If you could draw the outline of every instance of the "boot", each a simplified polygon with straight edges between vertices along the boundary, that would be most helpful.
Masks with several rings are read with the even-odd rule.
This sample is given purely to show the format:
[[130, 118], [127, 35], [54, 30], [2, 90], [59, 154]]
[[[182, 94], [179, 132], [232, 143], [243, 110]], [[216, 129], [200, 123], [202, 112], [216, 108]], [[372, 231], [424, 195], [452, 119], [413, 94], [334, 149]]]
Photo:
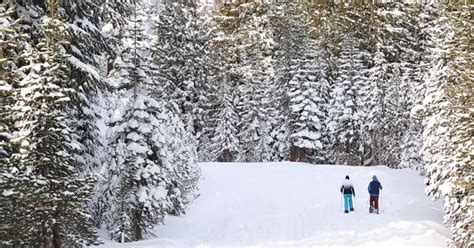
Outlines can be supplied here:
[[350, 211], [354, 211], [354, 208], [350, 208]]
[[347, 210], [345, 210], [344, 213], [346, 213], [346, 214], [350, 212]]

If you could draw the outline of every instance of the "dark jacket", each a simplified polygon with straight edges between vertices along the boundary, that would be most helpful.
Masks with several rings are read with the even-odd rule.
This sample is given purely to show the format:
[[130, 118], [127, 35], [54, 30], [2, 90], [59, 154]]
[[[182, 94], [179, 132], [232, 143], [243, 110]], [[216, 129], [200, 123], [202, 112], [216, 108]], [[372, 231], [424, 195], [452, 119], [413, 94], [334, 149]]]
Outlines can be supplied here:
[[353, 194], [355, 197], [355, 191], [353, 186], [350, 180], [346, 179], [343, 183], [341, 187], [340, 186], [340, 191], [344, 194]]
[[371, 196], [378, 196], [380, 193], [381, 188], [382, 190], [382, 186], [380, 182], [376, 179], [373, 180], [373, 181], [369, 183], [368, 190]]

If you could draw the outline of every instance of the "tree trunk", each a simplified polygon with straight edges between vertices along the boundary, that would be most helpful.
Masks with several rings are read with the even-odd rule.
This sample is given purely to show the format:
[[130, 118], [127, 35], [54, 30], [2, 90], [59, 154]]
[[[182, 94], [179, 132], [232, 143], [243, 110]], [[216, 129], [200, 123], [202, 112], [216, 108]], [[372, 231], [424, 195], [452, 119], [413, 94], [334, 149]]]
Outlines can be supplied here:
[[133, 226], [132, 230], [133, 234], [133, 239], [131, 240], [135, 241], [142, 240], [143, 238], [142, 229], [140, 225], [142, 222], [142, 217], [140, 211], [136, 210], [135, 213], [135, 220], [133, 220]]
[[292, 145], [290, 149], [290, 161], [294, 162], [295, 160], [296, 162], [297, 156], [297, 147], [293, 145]]
[[59, 223], [55, 223], [52, 228], [53, 236], [53, 247], [56, 248], [60, 248], [61, 246], [61, 242], [60, 227]]
[[[0, 80], [4, 80], [5, 79], [5, 75], [4, 77], [5, 72], [4, 70], [0, 68]], [[0, 60], [4, 58], [3, 49], [4, 48], [0, 46]]]
[[352, 164], [353, 162], [353, 156], [352, 151], [353, 147], [353, 143], [351, 143], [347, 145], [346, 154], [346, 158], [344, 162], [347, 165], [354, 165]]
[[306, 159], [305, 148], [299, 148], [299, 161], [302, 162], [306, 162]]
[[57, 16], [58, 3], [57, 0], [50, 0], [49, 5], [49, 10], [50, 14], [49, 12], [51, 18], [56, 18]]
[[107, 60], [107, 75], [109, 75], [110, 71], [113, 70], [113, 59], [110, 57], [108, 57]]
[[224, 151], [223, 158], [223, 162], [232, 162], [233, 158], [232, 160], [232, 155], [228, 149], [225, 149]]
[[40, 247], [45, 248], [52, 248], [53, 246], [53, 244], [50, 236], [48, 232], [48, 228], [46, 228], [46, 225], [43, 225], [42, 235], [41, 240], [42, 246]]

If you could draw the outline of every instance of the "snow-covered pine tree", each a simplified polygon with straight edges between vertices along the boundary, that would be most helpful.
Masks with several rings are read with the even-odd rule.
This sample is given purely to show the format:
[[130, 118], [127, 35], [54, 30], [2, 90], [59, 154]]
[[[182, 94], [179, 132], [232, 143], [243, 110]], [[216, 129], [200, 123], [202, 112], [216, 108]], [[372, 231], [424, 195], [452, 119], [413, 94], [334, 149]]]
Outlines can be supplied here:
[[212, 140], [212, 153], [216, 158], [217, 161], [230, 162], [234, 161], [235, 158], [239, 151], [239, 141], [237, 137], [237, 125], [239, 118], [235, 110], [235, 96], [228, 83], [228, 78], [222, 78], [221, 95], [219, 103], [219, 111], [217, 115], [218, 121], [215, 131], [215, 135]]
[[194, 51], [192, 55], [195, 60], [193, 63], [194, 71], [193, 76], [197, 78], [195, 81], [195, 91], [194, 96], [195, 102], [191, 112], [192, 114], [186, 123], [188, 131], [192, 130], [191, 134], [195, 137], [196, 141], [197, 149], [199, 161], [212, 161], [215, 157], [210, 150], [212, 143], [211, 139], [214, 131], [216, 122], [215, 118], [217, 99], [220, 94], [218, 87], [218, 83], [216, 80], [221, 71], [224, 66], [223, 62], [228, 60], [229, 58], [220, 57], [220, 53], [213, 44], [215, 40], [219, 40], [216, 25], [212, 16], [212, 13], [208, 6], [200, 6], [196, 3], [196, 9], [191, 12], [193, 21], [188, 29], [195, 30], [194, 34], [191, 38]]
[[[100, 22], [100, 15], [106, 12], [101, 12], [98, 4], [91, 0], [79, 1], [68, 0], [70, 1], [51, 1], [49, 4], [50, 16], [61, 19], [71, 31], [71, 44], [65, 48], [69, 56], [67, 60], [71, 69], [68, 76], [71, 78], [71, 87], [76, 90], [78, 96], [73, 99], [74, 107], [70, 113], [71, 123], [73, 130], [73, 136], [75, 152], [75, 160], [76, 166], [81, 173], [91, 173], [98, 169], [100, 165], [102, 157], [100, 153], [103, 149], [104, 145], [97, 126], [97, 121], [100, 117], [99, 115], [97, 98], [99, 92], [106, 90], [108, 86], [99, 73], [100, 57], [103, 53], [114, 54], [110, 40], [104, 37], [101, 31]], [[57, 10], [57, 16], [53, 13]], [[116, 19], [121, 19], [118, 15]]]
[[425, 129], [424, 136], [423, 152], [431, 159], [426, 169], [427, 175], [425, 192], [436, 199], [444, 197], [445, 221], [451, 220], [452, 239], [450, 245], [454, 247], [468, 247], [474, 244], [472, 230], [474, 223], [472, 214], [473, 168], [473, 150], [474, 114], [472, 110], [474, 105], [472, 90], [474, 86], [472, 66], [473, 53], [469, 45], [469, 38], [471, 34], [472, 20], [470, 16], [472, 12], [472, 6], [454, 5], [456, 6], [443, 6], [443, 12], [436, 21], [432, 29], [432, 33], [439, 47], [433, 48], [432, 67], [429, 75], [426, 79], [427, 89], [423, 105], [416, 109], [425, 115], [424, 125]]
[[159, 106], [154, 100], [138, 93], [128, 105], [123, 116], [116, 112], [111, 121], [114, 126], [112, 139], [109, 144], [110, 150], [110, 159], [105, 170], [105, 188], [104, 196], [111, 206], [106, 213], [107, 217], [107, 225], [110, 232], [111, 238], [119, 242], [129, 242], [143, 239], [148, 235], [154, 226], [161, 222], [172, 204], [168, 196], [169, 178], [171, 168], [167, 168], [163, 151], [166, 145], [163, 139], [164, 132], [160, 128], [160, 122], [158, 118]]
[[268, 161], [272, 158], [271, 138], [270, 134], [271, 128], [270, 118], [271, 112], [268, 97], [270, 82], [273, 72], [271, 59], [272, 33], [264, 28], [270, 24], [268, 15], [269, 7], [268, 3], [262, 2], [228, 2], [220, 7], [216, 19], [217, 28], [227, 37], [213, 42], [221, 45], [226, 43], [225, 55], [228, 59], [224, 69], [231, 77], [221, 75], [231, 81], [229, 85], [237, 95], [235, 109], [240, 118], [238, 125], [240, 150], [237, 160], [246, 161]]
[[382, 48], [383, 44], [378, 43], [375, 55], [373, 60], [374, 63], [372, 67], [369, 71], [369, 77], [368, 79], [371, 84], [371, 90], [366, 103], [371, 110], [368, 115], [365, 127], [370, 136], [371, 151], [371, 160], [376, 164], [383, 164], [387, 160], [382, 157], [385, 155], [384, 147], [386, 136], [388, 122], [388, 118], [385, 103], [387, 93], [388, 81], [390, 74], [389, 66]]
[[[217, 69], [221, 66], [220, 61], [213, 60], [211, 43], [216, 36], [217, 31], [214, 23], [205, 5], [200, 7], [198, 2], [195, 6], [191, 5], [190, 13], [192, 17], [191, 26], [187, 29], [195, 30], [190, 42], [194, 48], [191, 56], [194, 60], [192, 63], [193, 67], [193, 79], [195, 87], [194, 100], [194, 106], [192, 109], [192, 123], [188, 119], [186, 124], [188, 130], [193, 130], [191, 134], [192, 134], [198, 139], [204, 131], [207, 124], [205, 120], [206, 116], [205, 111], [213, 105], [212, 98], [214, 96], [216, 84], [211, 80]], [[199, 143], [198, 148], [202, 147]]]
[[[404, 167], [419, 168], [422, 164], [421, 157], [417, 151], [421, 146], [421, 139], [420, 119], [410, 114], [410, 110], [416, 101], [419, 101], [419, 95], [422, 90], [421, 78], [426, 66], [422, 63], [426, 40], [420, 32], [420, 25], [415, 17], [429, 19], [431, 15], [420, 14], [421, 6], [417, 4], [395, 3], [386, 3], [381, 5], [381, 11], [378, 11], [374, 19], [377, 32], [377, 44], [374, 53], [374, 62], [371, 77], [376, 80], [374, 72], [382, 75], [385, 79], [383, 99], [378, 98], [378, 108], [376, 102], [377, 88], [371, 94], [369, 100], [372, 111], [368, 128], [372, 138], [372, 156], [375, 164], [385, 164], [391, 167]], [[381, 111], [383, 105], [383, 120], [374, 116], [374, 111]], [[374, 128], [382, 131], [386, 134], [376, 134]], [[373, 120], [377, 121], [381, 125], [376, 125]], [[381, 72], [379, 67], [386, 67]], [[379, 62], [382, 55], [383, 63]]]
[[21, 155], [16, 165], [4, 178], [11, 187], [4, 195], [16, 220], [10, 224], [11, 229], [7, 232], [12, 236], [10, 241], [12, 245], [42, 246], [44, 247], [77, 246], [97, 244], [97, 235], [91, 219], [86, 210], [87, 203], [90, 199], [95, 178], [80, 178], [73, 161], [71, 142], [72, 131], [67, 120], [69, 111], [76, 91], [70, 87], [65, 51], [67, 32], [65, 25], [56, 19], [44, 18], [40, 27], [46, 35], [46, 39], [41, 39], [37, 46], [38, 51], [32, 50], [26, 60], [30, 63], [18, 69], [25, 75], [19, 84], [18, 103], [14, 109], [21, 118], [16, 122], [21, 132], [22, 143], [26, 149]]
[[[178, 214], [183, 213], [186, 205], [194, 199], [193, 195], [199, 175], [195, 165], [196, 154], [193, 134], [186, 132], [177, 107], [168, 109], [165, 105], [147, 95], [151, 92], [154, 97], [162, 97], [158, 84], [152, 84], [150, 77], [155, 73], [149, 66], [147, 46], [148, 41], [141, 23], [141, 6], [137, 4], [131, 17], [124, 38], [125, 47], [116, 61], [110, 80], [117, 90], [116, 95], [118, 97], [117, 106], [110, 120], [109, 158], [101, 173], [102, 179], [99, 186], [98, 194], [97, 215], [102, 215], [113, 239], [120, 242], [128, 242], [142, 239], [149, 235], [152, 228], [161, 222], [166, 214]], [[177, 106], [171, 102], [169, 106]], [[125, 107], [121, 102], [126, 102]]]
[[109, 33], [114, 36], [113, 40], [116, 45], [120, 44], [119, 36], [120, 36], [119, 32], [121, 31], [124, 26], [127, 26], [127, 17], [133, 14], [134, 6], [132, 5], [136, 4], [137, 0], [129, 1], [131, 0], [98, 0], [99, 4], [100, 13], [99, 17], [102, 25], [103, 25], [102, 32]]
[[[207, 149], [200, 148], [200, 159], [207, 156], [211, 161], [220, 160], [228, 162], [240, 159], [240, 149], [237, 131], [240, 117], [237, 112], [237, 104], [239, 100], [238, 87], [241, 83], [243, 78], [241, 51], [239, 46], [241, 37], [239, 27], [239, 12], [235, 10], [237, 6], [231, 3], [227, 3], [222, 6], [219, 6], [214, 17], [214, 21], [217, 30], [216, 35], [212, 41], [212, 51], [211, 56], [216, 63], [212, 71], [211, 81], [212, 81], [211, 99], [212, 104], [206, 110], [206, 130], [200, 138], [200, 146], [207, 146]], [[222, 142], [231, 142], [227, 144], [229, 151], [222, 150]], [[210, 154], [202, 154], [205, 150]], [[226, 126], [232, 123], [234, 126]]]
[[[150, 59], [147, 59], [149, 55], [149, 41], [144, 33], [143, 22], [143, 12], [142, 6], [137, 3], [130, 6], [131, 15], [126, 18], [127, 25], [123, 27], [122, 38], [123, 45], [119, 48], [118, 57], [115, 59], [113, 69], [109, 74], [108, 81], [113, 90], [109, 100], [112, 108], [116, 111], [123, 111], [126, 107], [130, 98], [134, 98], [137, 94], [135, 91], [140, 89], [138, 85], [144, 85], [148, 84], [150, 80], [149, 75], [149, 67]], [[95, 217], [96, 225], [99, 226], [106, 218], [103, 213], [110, 208], [108, 196], [104, 193], [104, 187], [107, 187], [108, 181], [99, 181], [93, 203], [91, 207]], [[108, 178], [106, 174], [102, 179]]]
[[2, 170], [7, 168], [10, 158], [12, 155], [14, 132], [14, 114], [12, 110], [17, 100], [15, 96], [15, 89], [20, 79], [20, 75], [17, 71], [23, 50], [22, 48], [25, 40], [28, 36], [19, 32], [20, 19], [15, 20], [12, 16], [15, 11], [14, 7], [10, 7], [5, 3], [1, 3], [0, 6], [0, 162]]
[[100, 162], [98, 153], [102, 145], [96, 122], [99, 117], [96, 107], [97, 92], [108, 87], [98, 72], [99, 60], [101, 53], [113, 53], [113, 49], [109, 45], [109, 41], [102, 34], [98, 18], [105, 13], [100, 11], [100, 4], [90, 0], [78, 1], [71, 0], [63, 1], [34, 1], [16, 0], [21, 7], [18, 14], [31, 24], [25, 31], [31, 34], [33, 40], [44, 35], [42, 31], [37, 29], [34, 23], [43, 16], [60, 19], [69, 29], [72, 37], [70, 44], [64, 47], [68, 55], [67, 60], [70, 67], [75, 69], [69, 71], [71, 80], [71, 87], [75, 89], [78, 96], [72, 99], [74, 108], [70, 112], [71, 126], [73, 130], [72, 135], [76, 166], [84, 173], [90, 172], [98, 167]]
[[240, 120], [237, 137], [239, 137], [240, 151], [240, 161], [254, 162], [259, 161], [269, 161], [272, 157], [272, 146], [271, 148], [272, 139], [270, 135], [271, 125], [268, 121], [269, 112], [268, 107], [269, 100], [266, 95], [266, 92], [265, 81], [259, 81], [264, 78], [251, 74], [254, 78], [247, 74], [248, 77], [244, 84], [239, 87], [240, 98], [236, 108], [240, 116]]
[[403, 118], [409, 109], [403, 109], [403, 98], [408, 96], [402, 91], [402, 73], [400, 63], [391, 63], [390, 66], [391, 74], [388, 83], [386, 97], [384, 103], [386, 114], [390, 117], [383, 127], [385, 133], [384, 138], [384, 142], [382, 145], [384, 152], [382, 159], [379, 163], [384, 164], [392, 168], [397, 168], [400, 162], [400, 158], [401, 150], [400, 152], [401, 144], [402, 132], [406, 129], [408, 122]]
[[338, 75], [332, 87], [331, 93], [332, 99], [330, 102], [329, 112], [330, 124], [329, 122], [330, 135], [333, 141], [334, 147], [332, 157], [337, 159], [333, 159], [336, 163], [341, 164], [363, 165], [366, 161], [364, 161], [366, 153], [366, 144], [368, 139], [363, 129], [365, 114], [360, 101], [366, 99], [360, 94], [364, 92], [366, 80], [364, 76], [366, 69], [362, 60], [362, 54], [359, 48], [357, 39], [349, 34], [343, 39], [341, 53], [338, 60]]
[[[186, 208], [196, 197], [195, 192], [200, 175], [199, 169], [196, 165], [197, 161], [196, 140], [194, 139], [193, 132], [190, 125], [186, 126], [179, 115], [178, 106], [172, 103], [163, 106], [160, 114], [161, 126], [165, 128], [160, 139], [166, 141], [166, 165], [171, 170], [170, 175], [170, 183], [167, 188], [168, 190], [168, 196], [172, 204], [168, 211], [169, 214], [175, 215], [184, 214]], [[191, 118], [189, 121], [192, 122]]]
[[[97, 226], [103, 222], [108, 225], [113, 239], [124, 242], [142, 239], [150, 227], [158, 223], [163, 217], [165, 210], [161, 209], [157, 212], [158, 217], [154, 219], [145, 213], [143, 202], [137, 202], [137, 188], [141, 186], [134, 178], [140, 170], [159, 166], [159, 156], [151, 160], [147, 157], [153, 154], [148, 155], [142, 151], [136, 154], [128, 150], [130, 142], [145, 142], [134, 138], [149, 139], [153, 130], [149, 119], [158, 110], [152, 106], [146, 113], [144, 107], [148, 99], [144, 98], [142, 88], [149, 83], [145, 58], [146, 54], [146, 42], [143, 31], [143, 24], [140, 17], [140, 5], [132, 4], [132, 13], [127, 20], [122, 37], [123, 46], [114, 64], [114, 68], [110, 73], [110, 81], [115, 90], [115, 111], [108, 124], [112, 125], [109, 144], [109, 158], [101, 173], [101, 179], [97, 187], [96, 200], [92, 207], [96, 216]], [[144, 127], [140, 129], [136, 126], [128, 127], [128, 122], [133, 123], [145, 122]], [[141, 223], [139, 218], [152, 218], [147, 222]], [[150, 186], [157, 186], [157, 182], [150, 182]], [[164, 180], [152, 174], [152, 178]], [[127, 119], [120, 114], [122, 110]], [[137, 156], [143, 157], [137, 160]], [[132, 97], [132, 101], [127, 99]]]
[[[412, 109], [422, 104], [424, 92], [426, 91], [425, 87], [424, 78], [427, 74], [427, 71], [430, 64], [429, 58], [430, 50], [435, 45], [431, 37], [432, 35], [430, 29], [435, 26], [433, 21], [438, 14], [438, 9], [432, 4], [414, 4], [409, 9], [413, 24], [416, 28], [407, 30], [413, 30], [410, 36], [413, 36], [410, 44], [410, 48], [406, 59], [410, 64], [410, 66], [407, 77], [411, 85], [409, 95]], [[422, 118], [416, 114], [416, 108], [415, 111], [411, 111], [408, 123], [408, 127], [403, 135], [401, 143], [402, 144], [401, 151], [400, 163], [399, 167], [404, 168], [412, 168], [424, 174], [426, 162], [420, 152], [423, 144], [423, 134]]]
[[[409, 140], [409, 126], [414, 127], [410, 119], [410, 111], [412, 104], [411, 88], [414, 87], [413, 72], [415, 65], [412, 57], [414, 53], [413, 47], [416, 23], [414, 23], [411, 12], [413, 8], [409, 5], [402, 3], [387, 3], [384, 10], [377, 15], [380, 28], [379, 40], [384, 44], [381, 48], [386, 60], [385, 63], [390, 72], [387, 75], [386, 92], [384, 102], [385, 117], [388, 117], [382, 127], [385, 132], [383, 136], [383, 142], [375, 146], [384, 151], [383, 155], [379, 156], [378, 164], [384, 164], [394, 168], [400, 167], [401, 157], [408, 144], [401, 143], [405, 135]], [[411, 135], [415, 134], [411, 131]]]
[[195, 164], [196, 159], [195, 144], [189, 144], [193, 140], [191, 135], [187, 133], [175, 107], [167, 107], [139, 92], [134, 100], [128, 104], [123, 115], [119, 110], [115, 111], [111, 119], [112, 130], [110, 148], [110, 160], [103, 172], [104, 178], [102, 182], [103, 202], [108, 201], [109, 205], [105, 214], [112, 239], [122, 242], [129, 242], [145, 238], [155, 226], [161, 222], [167, 213], [177, 215], [185, 212], [185, 207], [195, 198], [194, 193], [200, 175]]
[[323, 150], [320, 152], [325, 156], [319, 158], [320, 162], [329, 163], [333, 163], [330, 156], [332, 148], [331, 140], [329, 134], [328, 124], [330, 120], [328, 116], [329, 93], [334, 81], [334, 76], [336, 57], [334, 56], [337, 52], [338, 38], [338, 26], [335, 21], [338, 19], [334, 16], [333, 11], [334, 6], [329, 2], [323, 2], [313, 3], [308, 13], [311, 17], [311, 24], [309, 32], [310, 36], [316, 41], [317, 47], [317, 61], [320, 71], [320, 80], [322, 84], [327, 85], [328, 88], [326, 93], [327, 99], [325, 109], [326, 116], [321, 141], [323, 145]]
[[14, 7], [10, 7], [5, 2], [0, 4], [0, 190], [3, 194], [0, 194], [0, 235], [2, 239], [0, 242], [0, 246], [24, 245], [28, 243], [24, 235], [19, 235], [25, 226], [24, 223], [19, 223], [26, 209], [22, 206], [28, 206], [28, 201], [25, 200], [19, 192], [22, 191], [21, 179], [15, 176], [17, 162], [14, 156], [20, 152], [20, 144], [16, 144], [15, 139], [17, 131], [14, 124], [17, 118], [13, 109], [18, 99], [17, 94], [17, 88], [22, 76], [18, 73], [19, 61], [26, 52], [23, 48], [24, 40], [28, 37], [25, 35], [21, 35], [18, 29], [20, 24], [20, 20], [15, 20], [12, 16], [15, 11]]
[[276, 104], [275, 123], [272, 130], [274, 160], [296, 160], [296, 150], [291, 148], [290, 134], [292, 133], [290, 121], [290, 98], [288, 95], [290, 88], [289, 83], [293, 76], [295, 65], [302, 53], [304, 45], [304, 40], [307, 35], [304, 23], [308, 24], [308, 18], [307, 14], [304, 10], [304, 4], [297, 2], [283, 2], [273, 3], [270, 10], [271, 18], [271, 27], [275, 44], [273, 58], [275, 74], [273, 82], [274, 90], [272, 94], [272, 98]]
[[79, 1], [72, 0], [62, 1], [55, 0], [47, 1], [13, 0], [12, 3], [18, 5], [16, 16], [22, 16], [26, 25], [22, 25], [22, 31], [29, 34], [32, 44], [37, 43], [45, 34], [37, 25], [43, 17], [47, 16], [61, 20], [69, 29], [73, 37], [68, 45], [63, 47], [69, 55], [66, 60], [70, 67], [75, 69], [69, 71], [70, 85], [77, 93], [76, 97], [72, 99], [74, 108], [69, 111], [71, 123], [73, 130], [72, 135], [76, 166], [84, 173], [96, 168], [99, 164], [99, 154], [101, 143], [96, 121], [99, 117], [95, 108], [98, 91], [106, 89], [106, 85], [98, 72], [99, 58], [102, 53], [114, 53], [109, 44], [102, 34], [99, 25], [99, 18], [102, 13], [96, 1], [87, 0]]
[[[333, 44], [329, 45], [336, 56], [343, 49], [341, 42], [348, 33], [355, 39], [357, 40], [360, 59], [367, 68], [372, 60], [371, 54], [378, 42], [377, 19], [377, 13], [382, 11], [383, 4], [375, 2], [371, 4], [368, 4], [355, 1], [357, 2], [341, 2], [334, 4], [332, 9], [333, 17], [330, 24], [328, 24], [330, 30], [326, 32]], [[331, 6], [330, 2], [328, 5]]]
[[216, 64], [216, 70], [212, 79], [213, 85], [213, 99], [216, 105], [211, 109], [207, 110], [207, 131], [203, 135], [209, 134], [209, 143], [200, 143], [200, 145], [209, 146], [208, 152], [211, 157], [211, 161], [233, 162], [238, 156], [239, 150], [239, 141], [237, 137], [237, 125], [239, 122], [239, 117], [236, 111], [236, 85], [239, 81], [239, 77], [235, 74], [236, 69], [234, 66], [236, 57], [229, 47], [232, 41], [228, 38], [224, 37], [226, 35], [221, 32], [213, 41], [213, 52], [214, 60], [222, 63], [218, 68]]
[[265, 2], [256, 2], [254, 3], [236, 3], [235, 10], [237, 13], [241, 13], [238, 20], [239, 24], [237, 31], [239, 43], [237, 48], [242, 51], [240, 55], [240, 69], [243, 73], [243, 78], [241, 83], [238, 87], [238, 91], [240, 95], [236, 109], [240, 117], [239, 130], [238, 136], [241, 147], [240, 161], [269, 161], [273, 158], [272, 139], [270, 134], [273, 124], [275, 123], [272, 103], [270, 99], [272, 91], [273, 67], [272, 57], [273, 37], [271, 30], [266, 29], [269, 25], [269, 4]]
[[327, 157], [323, 153], [323, 143], [327, 113], [327, 105], [329, 90], [329, 85], [327, 80], [322, 72], [322, 68], [319, 64], [322, 60], [321, 53], [315, 49], [321, 49], [313, 41], [308, 38], [304, 40], [304, 51], [297, 64], [292, 80], [289, 82], [290, 86], [290, 104], [292, 131], [291, 137], [292, 145], [297, 151], [298, 157], [297, 161], [308, 161], [307, 157], [311, 155], [316, 163], [320, 163], [325, 161]]
[[168, 188], [168, 196], [172, 203], [168, 213], [177, 215], [185, 212], [185, 208], [195, 197], [194, 192], [200, 177], [199, 170], [196, 166], [197, 158], [197, 138], [205, 132], [206, 125], [204, 108], [211, 106], [212, 90], [213, 86], [209, 82], [209, 78], [213, 75], [208, 75], [214, 68], [216, 61], [211, 61], [209, 40], [215, 35], [211, 25], [211, 19], [205, 16], [204, 10], [198, 8], [196, 1], [166, 1], [155, 25], [155, 36], [153, 42], [153, 65], [155, 69], [153, 77], [158, 84], [150, 88], [150, 96], [166, 103], [161, 113], [162, 119], [167, 120], [161, 124], [165, 127], [166, 137], [161, 138], [167, 142], [166, 162], [172, 170], [170, 174], [170, 184]]
[[[370, 133], [363, 127], [370, 112], [367, 102], [371, 89], [368, 79], [368, 73], [373, 57], [371, 53], [376, 46], [377, 42], [377, 21], [376, 16], [378, 3], [369, 4], [364, 4], [359, 2], [345, 3], [340, 2], [334, 11], [335, 15], [333, 23], [330, 28], [336, 31], [336, 39], [337, 47], [330, 49], [336, 54], [338, 54], [339, 62], [335, 63], [335, 74], [341, 76], [339, 69], [340, 60], [344, 55], [344, 40], [346, 40], [348, 35], [355, 41], [354, 47], [356, 48], [357, 60], [356, 64], [361, 66], [354, 77], [356, 91], [350, 93], [356, 94], [355, 101], [356, 111], [353, 116], [363, 125], [361, 130], [348, 135], [353, 136], [358, 143], [354, 147], [350, 149], [354, 155], [353, 163], [361, 165], [368, 165], [372, 162], [371, 158], [370, 141]], [[331, 160], [336, 163], [334, 155]], [[338, 152], [333, 149], [333, 153]]]
[[[156, 98], [164, 97], [168, 101], [177, 102], [180, 113], [184, 123], [188, 124], [190, 119], [197, 121], [192, 128], [202, 129], [203, 100], [207, 84], [208, 58], [207, 60], [208, 46], [208, 38], [207, 33], [210, 32], [206, 18], [201, 18], [198, 13], [195, 1], [166, 1], [157, 21], [155, 25], [155, 34], [153, 48], [153, 53], [154, 64], [158, 69], [154, 78], [162, 84], [160, 87], [163, 94], [157, 93]], [[201, 130], [195, 130], [196, 133]]]

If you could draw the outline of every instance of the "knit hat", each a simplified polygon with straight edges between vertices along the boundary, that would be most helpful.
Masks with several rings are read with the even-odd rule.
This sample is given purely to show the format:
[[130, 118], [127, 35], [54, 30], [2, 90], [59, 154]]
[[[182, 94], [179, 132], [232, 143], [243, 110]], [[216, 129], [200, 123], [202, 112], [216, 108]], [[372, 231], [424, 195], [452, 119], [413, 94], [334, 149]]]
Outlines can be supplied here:
[[373, 180], [377, 180], [377, 179], [376, 175], [373, 175], [372, 179], [373, 177]]
[[346, 175], [345, 179], [349, 179], [349, 177], [350, 176]]

